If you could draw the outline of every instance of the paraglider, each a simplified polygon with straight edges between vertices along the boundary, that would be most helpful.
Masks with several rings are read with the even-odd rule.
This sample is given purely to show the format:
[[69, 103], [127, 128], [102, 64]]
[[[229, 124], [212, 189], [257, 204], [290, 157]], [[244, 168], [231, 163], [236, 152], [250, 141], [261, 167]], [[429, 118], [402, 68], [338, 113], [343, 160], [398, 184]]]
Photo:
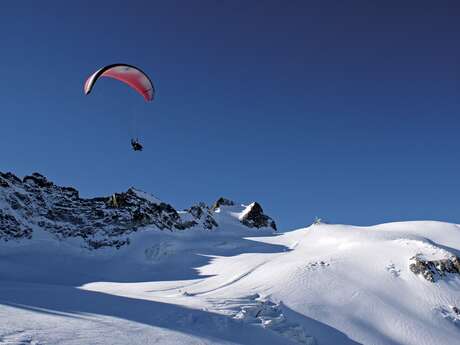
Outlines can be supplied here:
[[137, 138], [135, 139], [131, 139], [131, 145], [134, 151], [142, 151], [143, 149], [143, 147], [139, 142]]
[[[84, 85], [84, 92], [87, 96], [91, 92], [95, 84], [100, 77], [106, 77], [118, 80], [128, 85], [141, 95], [148, 102], [153, 101], [155, 94], [154, 86], [151, 80], [147, 74], [137, 67], [126, 64], [119, 63], [117, 64], [111, 64], [99, 69], [90, 76], [89, 76]], [[134, 151], [142, 151], [143, 147], [137, 138], [131, 140], [131, 145]]]

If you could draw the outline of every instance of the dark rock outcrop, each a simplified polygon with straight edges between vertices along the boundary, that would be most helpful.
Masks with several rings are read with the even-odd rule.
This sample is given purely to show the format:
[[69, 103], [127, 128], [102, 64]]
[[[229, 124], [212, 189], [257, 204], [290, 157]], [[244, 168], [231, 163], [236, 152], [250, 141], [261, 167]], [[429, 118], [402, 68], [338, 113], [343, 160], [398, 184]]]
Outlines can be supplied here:
[[206, 229], [212, 229], [216, 227], [218, 227], [218, 225], [215, 219], [213, 218], [211, 209], [204, 203], [200, 203], [197, 205], [195, 205], [186, 210], [186, 211], [190, 213], [194, 219], [195, 224], [201, 224]]
[[417, 255], [411, 258], [412, 262], [409, 266], [410, 270], [415, 274], [420, 274], [427, 280], [431, 282], [435, 282], [449, 273], [460, 274], [460, 260], [458, 257], [454, 256], [445, 259], [435, 260], [424, 260], [421, 254], [417, 254]]
[[460, 309], [458, 307], [454, 306], [451, 307], [452, 310], [455, 315], [460, 317]]
[[32, 230], [28, 225], [20, 224], [18, 220], [13, 216], [5, 213], [5, 211], [0, 209], [0, 238], [2, 238], [6, 241], [13, 239], [25, 238], [30, 239], [32, 235]]
[[276, 224], [274, 220], [268, 216], [264, 214], [263, 210], [259, 203], [255, 202], [250, 205], [241, 219], [240, 218], [241, 223], [249, 227], [261, 228], [266, 227], [270, 227], [276, 231], [277, 229]]
[[450, 321], [455, 324], [455, 325], [460, 326], [460, 309], [457, 307], [453, 305], [443, 305], [445, 306], [440, 306], [436, 309], [440, 314], [442, 317]]
[[220, 197], [214, 204], [211, 208], [213, 211], [217, 209], [221, 206], [234, 206], [235, 204], [233, 201], [222, 197]]
[[[59, 187], [38, 172], [20, 179], [12, 173], [0, 173], [0, 239], [5, 241], [32, 238], [34, 228], [39, 228], [49, 233], [59, 240], [74, 237], [81, 238], [87, 247], [93, 249], [104, 247], [112, 247], [119, 248], [130, 243], [129, 235], [141, 228], [165, 230], [183, 230], [195, 227], [208, 230], [218, 227], [214, 211], [221, 206], [234, 206], [234, 202], [220, 197], [211, 209], [203, 203], [193, 206], [182, 212], [178, 212], [170, 205], [154, 198], [150, 195], [132, 188], [122, 193], [116, 193], [109, 197], [81, 198], [78, 191], [71, 187]], [[269, 217], [263, 214], [261, 207], [257, 203], [241, 222], [251, 228], [269, 226], [276, 229], [274, 221]]]
[[25, 177], [22, 181], [11, 173], [2, 174], [0, 176], [0, 199], [5, 206], [0, 209], [0, 239], [7, 240], [32, 237], [32, 227], [38, 227], [53, 234], [57, 239], [64, 239], [70, 237], [79, 237], [83, 239], [89, 248], [98, 248], [108, 246], [119, 247], [130, 243], [126, 236], [144, 226], [150, 225], [162, 230], [183, 230], [193, 226], [192, 222], [183, 221], [179, 214], [171, 205], [161, 202], [156, 203], [145, 198], [133, 188], [124, 193], [117, 193], [109, 197], [105, 197], [88, 199], [80, 198], [78, 191], [70, 187], [60, 187], [49, 181], [43, 176], [37, 173]]

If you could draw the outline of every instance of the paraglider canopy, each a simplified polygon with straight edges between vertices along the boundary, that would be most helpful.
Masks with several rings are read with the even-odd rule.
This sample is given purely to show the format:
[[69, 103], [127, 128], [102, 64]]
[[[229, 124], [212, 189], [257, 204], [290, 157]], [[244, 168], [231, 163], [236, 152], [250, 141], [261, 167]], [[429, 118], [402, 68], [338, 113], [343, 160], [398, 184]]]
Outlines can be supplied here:
[[146, 101], [151, 101], [154, 99], [155, 93], [154, 87], [152, 82], [148, 76], [143, 71], [136, 67], [131, 65], [118, 63], [120, 64], [112, 64], [104, 67], [96, 71], [87, 79], [84, 85], [84, 92], [86, 95], [90, 93], [97, 80], [101, 77], [107, 77], [119, 80], [127, 84], [143, 96]]

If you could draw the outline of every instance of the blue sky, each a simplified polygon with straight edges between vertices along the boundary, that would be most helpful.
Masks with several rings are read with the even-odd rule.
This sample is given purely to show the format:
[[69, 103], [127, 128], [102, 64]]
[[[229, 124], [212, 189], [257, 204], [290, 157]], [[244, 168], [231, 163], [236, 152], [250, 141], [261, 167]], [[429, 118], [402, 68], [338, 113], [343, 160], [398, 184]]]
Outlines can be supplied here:
[[[258, 200], [284, 230], [305, 226], [317, 215], [336, 223], [367, 224], [401, 220], [430, 219], [460, 222], [460, 84], [459, 1], [318, 1], [77, 1], [19, 1], [2, 4], [0, 15], [0, 76], [1, 150], [0, 171], [10, 171], [22, 176], [37, 170], [59, 184], [76, 186], [84, 197], [110, 194], [134, 185], [182, 209], [200, 200], [210, 203], [222, 195], [243, 202]], [[101, 66], [118, 61], [138, 65], [149, 74], [157, 86], [157, 99], [149, 104], [122, 83], [100, 79], [90, 96], [84, 97], [81, 86], [88, 75]], [[139, 154], [131, 151], [129, 141], [136, 127], [146, 150]]]

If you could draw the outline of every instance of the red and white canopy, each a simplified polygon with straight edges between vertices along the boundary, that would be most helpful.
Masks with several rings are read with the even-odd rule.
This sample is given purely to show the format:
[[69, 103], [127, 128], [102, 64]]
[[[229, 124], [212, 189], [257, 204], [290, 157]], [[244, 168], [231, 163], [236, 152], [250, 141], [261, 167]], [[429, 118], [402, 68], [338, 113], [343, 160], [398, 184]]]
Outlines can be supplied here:
[[154, 99], [155, 93], [154, 85], [148, 76], [141, 70], [135, 66], [124, 64], [112, 64], [102, 68], [93, 73], [86, 81], [84, 85], [84, 93], [89, 94], [99, 77], [107, 77], [119, 80], [127, 84], [143, 96], [146, 101], [151, 101]]

